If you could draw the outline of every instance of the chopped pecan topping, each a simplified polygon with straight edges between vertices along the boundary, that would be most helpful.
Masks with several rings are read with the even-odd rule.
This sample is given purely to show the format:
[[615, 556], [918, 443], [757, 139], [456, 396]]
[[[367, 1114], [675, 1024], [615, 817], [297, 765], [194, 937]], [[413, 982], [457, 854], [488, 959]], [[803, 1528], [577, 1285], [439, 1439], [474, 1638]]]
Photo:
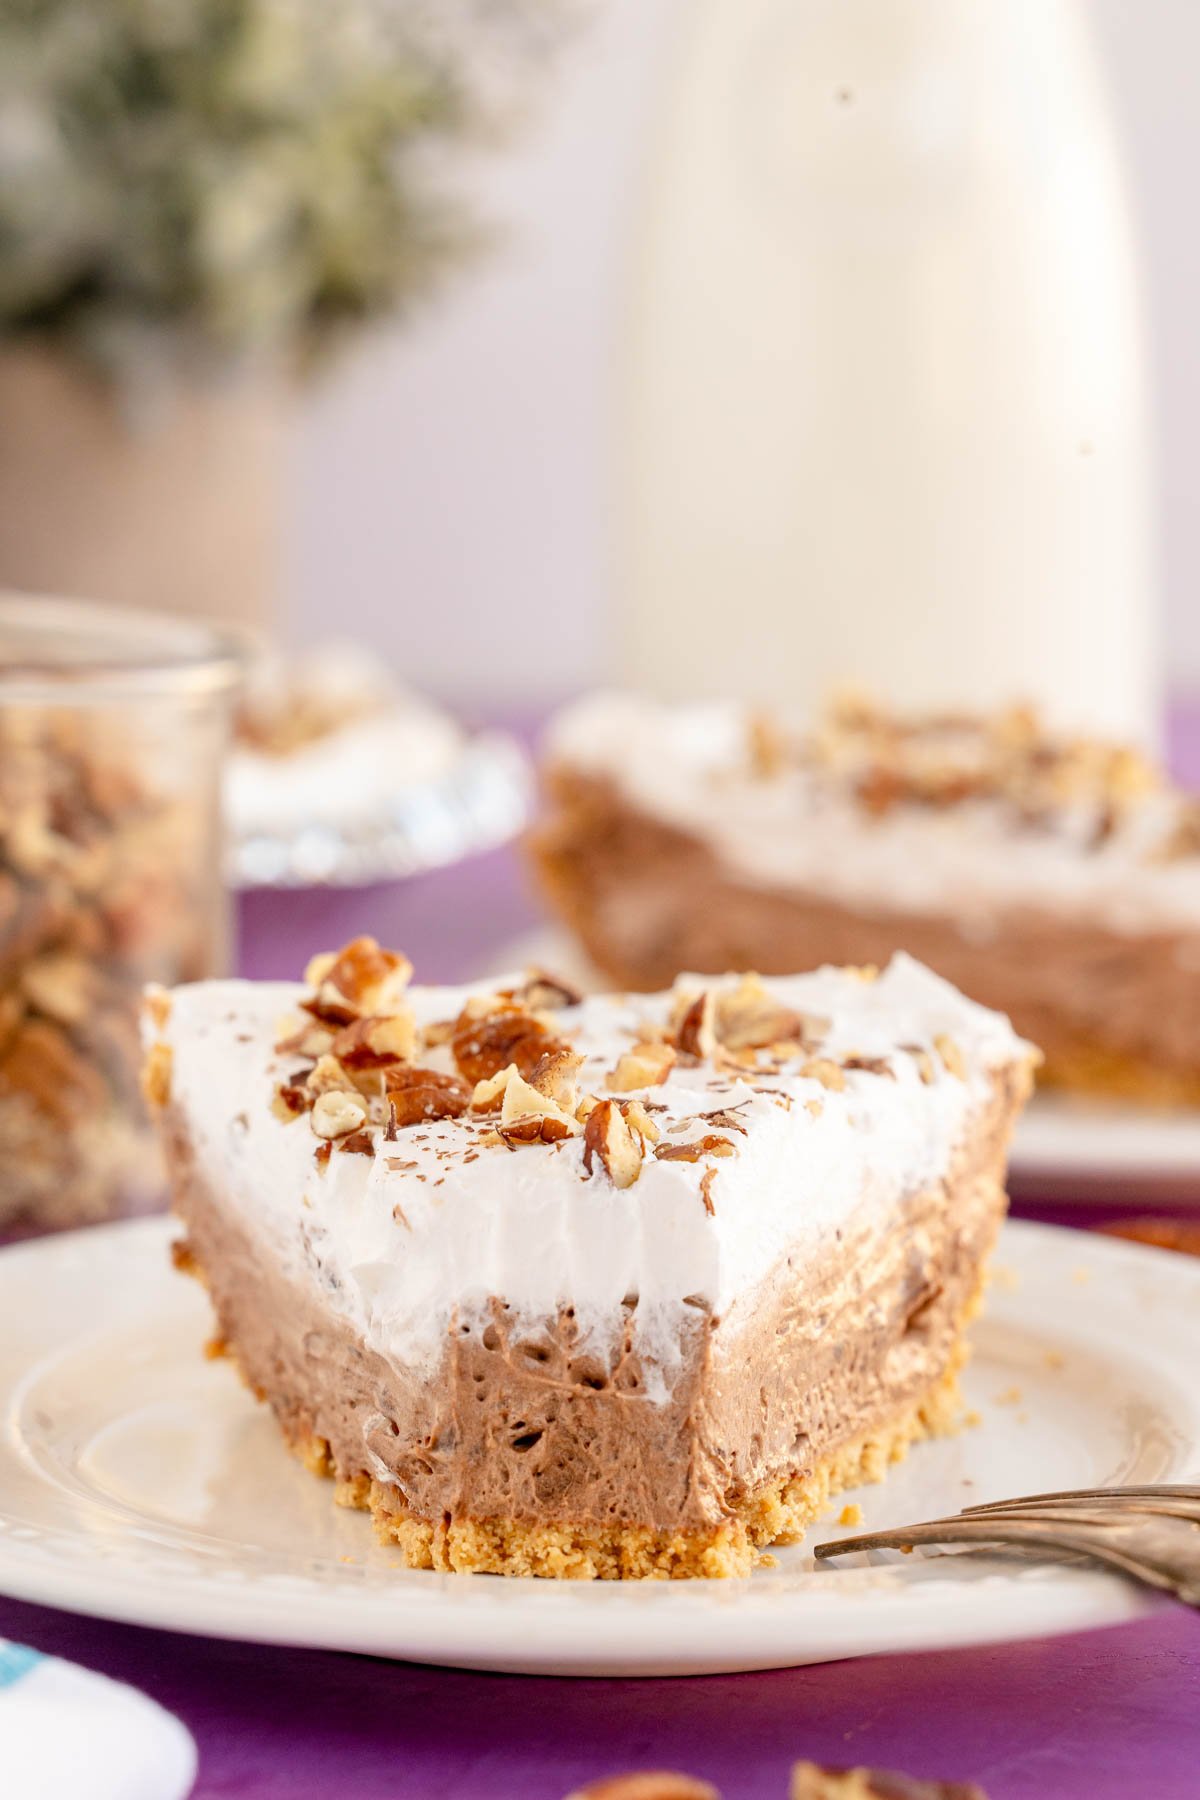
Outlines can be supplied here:
[[340, 1030], [333, 1041], [332, 1053], [347, 1069], [370, 1070], [393, 1066], [397, 1063], [411, 1061], [415, 1049], [416, 1029], [412, 1014], [406, 1010], [390, 1016], [370, 1016], [358, 1019]]
[[712, 990], [706, 989], [693, 998], [683, 997], [681, 1015], [675, 1028], [675, 1044], [680, 1054], [699, 1060], [711, 1057], [715, 1051], [717, 1042], [715, 1027], [716, 1003]]
[[641, 1041], [619, 1057], [616, 1067], [606, 1075], [606, 1086], [612, 1092], [627, 1092], [664, 1083], [676, 1061], [676, 1051], [670, 1043]]
[[465, 1020], [454, 1033], [451, 1042], [455, 1062], [464, 1079], [474, 1084], [494, 1076], [511, 1063], [528, 1079], [539, 1062], [547, 1053], [569, 1048], [548, 1030], [546, 1026], [527, 1012], [515, 1009], [490, 1014], [481, 1018]]
[[306, 1112], [313, 1103], [313, 1095], [307, 1091], [305, 1086], [292, 1082], [281, 1082], [276, 1089], [272, 1105], [272, 1109], [276, 1116], [286, 1122]]
[[153, 1044], [148, 1051], [142, 1069], [141, 1084], [143, 1093], [148, 1105], [157, 1110], [164, 1109], [169, 1100], [172, 1068], [172, 1053], [169, 1046], [160, 1041]]
[[158, 983], [149, 983], [143, 991], [142, 1004], [144, 1015], [157, 1030], [164, 1030], [170, 1018], [172, 1007], [172, 1000], [169, 991]]
[[845, 1070], [863, 1072], [895, 1079], [895, 1071], [885, 1057], [870, 1057], [859, 1055], [852, 1055], [841, 1059], [841, 1065]]
[[722, 1800], [718, 1790], [707, 1782], [678, 1772], [660, 1771], [633, 1772], [604, 1778], [572, 1791], [565, 1800]]
[[814, 1058], [805, 1063], [799, 1072], [802, 1077], [817, 1080], [830, 1091], [842, 1091], [846, 1085], [845, 1076], [841, 1065], [829, 1058]]
[[426, 1050], [448, 1044], [462, 1021], [456, 1018], [429, 1022], [422, 1029], [421, 1038]]
[[583, 997], [580, 991], [568, 983], [540, 969], [530, 969], [522, 985], [514, 991], [511, 997], [516, 1004], [530, 1011], [546, 1010], [551, 1011], [578, 1005]]
[[699, 1115], [706, 1123], [713, 1124], [727, 1130], [732, 1130], [747, 1136], [747, 1127], [738, 1115], [747, 1102], [743, 1102], [740, 1107], [718, 1109]]
[[1015, 707], [988, 717], [949, 714], [904, 718], [870, 702], [834, 707], [800, 753], [800, 761], [826, 778], [838, 782], [871, 817], [882, 817], [898, 806], [944, 809], [982, 801], [1001, 806], [1019, 829], [1051, 829], [1066, 807], [1094, 808], [1102, 824], [1093, 848], [1119, 827], [1129, 806], [1158, 785], [1157, 773], [1135, 750], [1094, 740], [1051, 736], [1029, 707]]
[[984, 1791], [974, 1783], [926, 1780], [889, 1770], [821, 1766], [805, 1761], [792, 1765], [788, 1800], [988, 1800]]
[[612, 1184], [620, 1190], [632, 1186], [640, 1176], [645, 1155], [644, 1137], [630, 1123], [619, 1102], [607, 1098], [598, 1100], [588, 1112], [584, 1129], [584, 1167], [589, 1175], [593, 1174], [594, 1160], [598, 1157]]
[[637, 1098], [621, 1103], [624, 1116], [628, 1124], [646, 1140], [656, 1144], [660, 1136], [659, 1129], [649, 1110], [641, 1100]]
[[567, 1113], [573, 1113], [577, 1102], [578, 1072], [584, 1060], [581, 1055], [565, 1047], [561, 1047], [546, 1052], [534, 1067], [529, 1078], [530, 1086]]
[[339, 1060], [333, 1056], [327, 1054], [320, 1057], [307, 1075], [304, 1085], [309, 1095], [314, 1097], [326, 1092], [341, 1091], [353, 1085]]
[[804, 1040], [806, 1023], [803, 1016], [779, 1003], [770, 993], [758, 975], [751, 973], [743, 976], [737, 988], [719, 995], [716, 1000], [715, 1033], [718, 1042], [730, 1051], [761, 1048]]
[[369, 1131], [359, 1130], [341, 1138], [338, 1143], [340, 1152], [374, 1155], [375, 1146], [374, 1141]]
[[923, 1046], [913, 1043], [901, 1043], [898, 1049], [912, 1057], [916, 1065], [920, 1079], [926, 1085], [932, 1084], [936, 1078], [936, 1070], [931, 1056]]
[[468, 1109], [471, 1097], [469, 1087], [456, 1076], [431, 1069], [405, 1064], [385, 1070], [386, 1096], [389, 1106], [389, 1123], [399, 1128], [459, 1117]]
[[715, 1206], [712, 1193], [712, 1189], [718, 1172], [713, 1168], [709, 1168], [702, 1175], [700, 1185], [701, 1198], [705, 1209], [709, 1216], [715, 1216]]
[[319, 1093], [315, 1100], [310, 1117], [313, 1132], [318, 1137], [327, 1140], [341, 1138], [359, 1130], [366, 1123], [367, 1111], [358, 1095], [347, 1091], [330, 1090]]
[[494, 1107], [498, 1099], [501, 1104], [499, 1135], [508, 1143], [556, 1142], [578, 1133], [580, 1127], [572, 1113], [544, 1091], [526, 1081], [513, 1063], [499, 1075], [478, 1085], [472, 1098], [472, 1105], [477, 1110]]
[[363, 936], [353, 940], [339, 951], [313, 957], [305, 972], [305, 983], [316, 990], [313, 1000], [305, 1003], [307, 1011], [327, 1023], [342, 1025], [369, 1015], [390, 1015], [398, 1010], [413, 967], [407, 958], [397, 953], [381, 949], [374, 938]]
[[275, 1045], [276, 1053], [317, 1059], [331, 1050], [336, 1031], [312, 1018], [307, 1018], [299, 1025], [289, 1020]]
[[734, 1146], [728, 1138], [716, 1134], [708, 1133], [697, 1139], [681, 1144], [658, 1144], [654, 1153], [659, 1160], [697, 1163], [706, 1156], [725, 1157], [734, 1155]]

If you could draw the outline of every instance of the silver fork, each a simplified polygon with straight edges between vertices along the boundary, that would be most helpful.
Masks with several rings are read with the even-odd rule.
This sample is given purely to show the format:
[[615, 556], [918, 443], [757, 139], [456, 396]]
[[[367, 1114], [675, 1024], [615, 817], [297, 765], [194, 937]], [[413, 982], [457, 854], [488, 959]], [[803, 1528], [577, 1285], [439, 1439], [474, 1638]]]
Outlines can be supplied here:
[[1066, 1490], [971, 1506], [953, 1517], [817, 1544], [813, 1554], [822, 1561], [862, 1551], [930, 1544], [1004, 1545], [1033, 1556], [1063, 1552], [1096, 1561], [1132, 1579], [1169, 1592], [1192, 1607], [1200, 1608], [1200, 1487], [1171, 1484]]

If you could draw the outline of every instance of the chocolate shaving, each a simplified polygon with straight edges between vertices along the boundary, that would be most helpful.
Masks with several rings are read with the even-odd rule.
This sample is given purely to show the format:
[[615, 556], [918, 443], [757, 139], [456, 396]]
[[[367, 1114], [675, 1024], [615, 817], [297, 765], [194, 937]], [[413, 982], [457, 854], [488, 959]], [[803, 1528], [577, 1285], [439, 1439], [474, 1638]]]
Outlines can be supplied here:
[[842, 1066], [845, 1070], [864, 1072], [895, 1079], [895, 1070], [885, 1058], [853, 1055], [841, 1059]]
[[698, 1115], [704, 1121], [748, 1136], [746, 1124], [736, 1116], [750, 1102], [744, 1101], [735, 1107], [718, 1109]]

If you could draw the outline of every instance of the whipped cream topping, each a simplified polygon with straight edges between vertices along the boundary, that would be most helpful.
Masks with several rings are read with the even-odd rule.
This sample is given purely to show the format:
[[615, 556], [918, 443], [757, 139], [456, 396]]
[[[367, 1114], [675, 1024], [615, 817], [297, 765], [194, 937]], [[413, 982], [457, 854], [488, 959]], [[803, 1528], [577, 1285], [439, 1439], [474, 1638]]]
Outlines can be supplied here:
[[771, 890], [804, 890], [864, 911], [952, 912], [962, 930], [986, 940], [1009, 908], [1032, 908], [1094, 922], [1122, 934], [1200, 928], [1200, 855], [1164, 856], [1189, 800], [1166, 787], [1139, 795], [1098, 842], [1099, 804], [1093, 794], [1059, 808], [1052, 823], [1016, 827], [1010, 809], [985, 795], [939, 809], [900, 800], [879, 817], [871, 816], [846, 784], [824, 769], [786, 760], [770, 774], [755, 770], [747, 753], [753, 723], [750, 710], [734, 702], [673, 706], [632, 694], [599, 693], [566, 708], [552, 724], [544, 747], [548, 764], [609, 781], [631, 807], [707, 844], [731, 873], [747, 884]]
[[[637, 1295], [634, 1328], [652, 1398], [665, 1398], [678, 1362], [682, 1320], [698, 1302], [728, 1321], [786, 1254], [799, 1259], [855, 1221], [885, 1220], [898, 1200], [944, 1174], [974, 1112], [990, 1098], [993, 1071], [1030, 1055], [1003, 1017], [977, 1006], [912, 959], [899, 955], [874, 982], [835, 968], [766, 983], [782, 1004], [829, 1022], [816, 1054], [823, 1058], [881, 1060], [887, 1069], [847, 1069], [840, 1091], [799, 1073], [803, 1058], [769, 1073], [680, 1060], [664, 1083], [645, 1090], [664, 1144], [686, 1143], [720, 1129], [734, 1152], [693, 1162], [648, 1157], [632, 1187], [616, 1189], [598, 1165], [587, 1175], [581, 1138], [509, 1148], [486, 1140], [494, 1120], [470, 1116], [407, 1127], [366, 1156], [335, 1150], [320, 1168], [309, 1118], [282, 1119], [272, 1105], [278, 1084], [293, 1071], [296, 1057], [274, 1050], [281, 1025], [308, 991], [298, 984], [212, 981], [174, 989], [169, 1016], [151, 1035], [171, 1048], [171, 1096], [211, 1190], [252, 1229], [287, 1276], [315, 1287], [382, 1355], [434, 1371], [453, 1323], [498, 1298], [533, 1325], [573, 1305], [588, 1349], [606, 1359], [624, 1321], [623, 1302]], [[584, 1057], [579, 1092], [605, 1094], [605, 1075], [648, 1025], [665, 1025], [674, 996], [590, 997], [556, 1014], [556, 1027]], [[474, 989], [414, 988], [406, 995], [421, 1025], [454, 1017]], [[743, 1130], [726, 1130], [701, 1116], [719, 1109], [733, 1113]], [[729, 985], [681, 976], [684, 989]], [[450, 1068], [447, 1049], [422, 1059]]]
[[404, 695], [384, 711], [357, 718], [281, 757], [240, 745], [230, 755], [225, 788], [226, 818], [235, 840], [246, 840], [262, 833], [276, 838], [324, 824], [346, 833], [385, 818], [398, 793], [440, 778], [452, 767], [463, 748], [463, 734], [451, 718], [415, 695]]

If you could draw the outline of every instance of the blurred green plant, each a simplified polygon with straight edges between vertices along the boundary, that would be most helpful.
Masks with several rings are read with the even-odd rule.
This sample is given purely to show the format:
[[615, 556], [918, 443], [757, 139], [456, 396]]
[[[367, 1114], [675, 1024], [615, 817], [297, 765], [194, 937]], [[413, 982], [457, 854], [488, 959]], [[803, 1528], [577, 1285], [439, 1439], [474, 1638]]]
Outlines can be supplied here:
[[553, 0], [262, 0], [0, 0], [0, 340], [37, 339], [117, 369], [152, 358], [222, 364], [267, 356], [312, 360], [353, 326], [408, 307], [481, 239], [435, 154], [477, 135], [496, 120], [495, 68], [504, 56], [524, 65], [552, 39]]

